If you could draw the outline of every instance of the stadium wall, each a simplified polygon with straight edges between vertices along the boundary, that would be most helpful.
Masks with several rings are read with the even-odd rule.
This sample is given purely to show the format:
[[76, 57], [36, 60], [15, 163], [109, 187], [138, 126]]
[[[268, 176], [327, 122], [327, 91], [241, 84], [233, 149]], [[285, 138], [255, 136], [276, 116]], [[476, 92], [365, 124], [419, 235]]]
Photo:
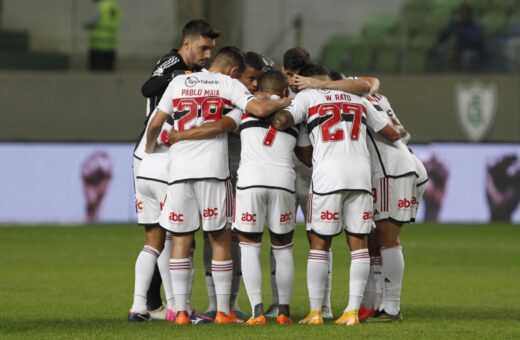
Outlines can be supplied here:
[[[145, 111], [145, 100], [140, 93], [140, 87], [150, 74], [144, 72], [105, 74], [94, 74], [83, 72], [53, 73], [17, 72], [2, 72], [0, 76], [0, 82], [5, 85], [0, 92], [0, 110], [2, 117], [0, 141], [34, 141], [57, 142], [83, 141], [92, 142], [130, 142], [136, 139], [143, 127]], [[382, 76], [382, 93], [387, 95], [402, 122], [412, 134], [414, 143], [469, 141], [458, 115], [459, 84], [481, 86], [483, 102], [490, 101], [489, 110], [482, 110], [482, 114], [488, 115], [489, 133], [483, 137], [482, 141], [505, 142], [520, 142], [520, 77], [496, 75], [463, 76], [459, 75], [441, 75], [437, 76]], [[495, 89], [491, 93], [487, 88]]]
[[[132, 157], [133, 145], [129, 143], [0, 143], [0, 159], [9, 161], [0, 162], [0, 184], [3, 194], [0, 198], [0, 224], [49, 224], [97, 222], [102, 223], [136, 223], [132, 167]], [[418, 219], [446, 223], [486, 223], [493, 219], [520, 223], [520, 206], [513, 190], [519, 190], [520, 168], [520, 144], [507, 144], [431, 143], [433, 144], [411, 145], [412, 150], [424, 163], [429, 172], [430, 180], [426, 185], [426, 193], [419, 209]], [[299, 211], [298, 220], [303, 221], [303, 215]]]

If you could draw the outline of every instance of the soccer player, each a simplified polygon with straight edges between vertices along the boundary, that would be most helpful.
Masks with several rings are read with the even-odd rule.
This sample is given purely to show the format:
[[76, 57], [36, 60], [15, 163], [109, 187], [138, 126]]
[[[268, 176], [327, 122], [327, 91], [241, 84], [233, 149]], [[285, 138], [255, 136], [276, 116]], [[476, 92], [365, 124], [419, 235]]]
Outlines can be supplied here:
[[180, 75], [172, 80], [158, 106], [158, 113], [151, 122], [147, 135], [146, 153], [152, 153], [156, 146], [156, 139], [160, 132], [162, 125], [169, 117], [173, 117], [175, 130], [188, 132], [192, 128], [214, 121], [223, 121], [223, 126], [218, 126], [218, 133], [215, 138], [208, 139], [180, 141], [170, 146], [167, 197], [160, 219], [160, 225], [172, 233], [172, 251], [170, 261], [170, 270], [177, 313], [175, 320], [176, 325], [185, 325], [190, 324], [187, 301], [190, 288], [189, 280], [192, 265], [189, 256], [195, 232], [201, 224], [203, 231], [209, 232], [209, 238], [212, 248], [212, 274], [216, 292], [217, 311], [214, 323], [219, 324], [226, 324], [235, 322], [229, 316], [229, 303], [233, 265], [230, 252], [231, 231], [230, 224], [233, 198], [229, 172], [227, 148], [227, 132], [235, 128], [240, 121], [241, 111], [231, 110], [234, 106], [243, 111], [247, 111], [259, 117], [266, 116], [285, 107], [291, 102], [287, 99], [273, 100], [256, 100], [237, 79], [245, 67], [243, 53], [235, 47], [224, 47], [217, 54], [209, 70], [188, 75]]
[[[240, 250], [238, 238], [238, 234], [234, 233], [232, 235], [231, 251], [233, 262], [233, 277], [230, 300], [231, 312], [232, 317], [236, 316], [238, 320], [245, 319], [249, 317], [238, 309], [238, 298], [241, 279], [241, 267]], [[263, 57], [255, 52], [250, 51], [245, 54], [245, 61], [246, 67], [239, 78], [240, 82], [253, 94], [258, 90], [258, 79], [263, 73], [268, 66]], [[210, 318], [214, 318], [216, 313], [216, 301], [215, 288], [211, 274], [211, 249], [207, 234], [204, 234], [204, 260], [206, 284], [208, 295], [208, 308], [204, 314]], [[231, 131], [228, 135], [228, 140], [229, 160], [231, 180], [234, 192], [236, 191], [237, 171], [239, 166], [241, 149], [240, 136], [238, 131]]]
[[[302, 77], [299, 74], [300, 70], [306, 65], [310, 63], [310, 54], [303, 48], [296, 47], [288, 50], [284, 53], [283, 60], [283, 71], [289, 80], [290, 92], [290, 97], [294, 97], [298, 92], [306, 88], [321, 88], [316, 85], [319, 79]], [[300, 206], [305, 216], [307, 215], [307, 202], [312, 170], [300, 161], [297, 157], [293, 157], [296, 173], [296, 195], [297, 207]], [[347, 79], [341, 82], [342, 90], [354, 94], [364, 95], [379, 88], [379, 80], [376, 78], [364, 77], [356, 79]], [[328, 275], [322, 308], [322, 316], [326, 319], [333, 319], [330, 296], [332, 281], [332, 276], [333, 254], [331, 249], [328, 254], [328, 265], [329, 263]], [[273, 303], [269, 308], [266, 315], [273, 318], [277, 313], [276, 307], [277, 303], [277, 293], [274, 266], [274, 259], [271, 255], [271, 266], [272, 270], [271, 281], [272, 287]], [[306, 129], [305, 123], [299, 129]]]
[[[292, 154], [298, 138], [298, 130], [295, 126], [279, 132], [269, 125], [268, 121], [246, 114], [243, 118], [241, 128], [242, 152], [238, 176], [236, 203], [233, 228], [239, 231], [240, 246], [242, 253], [242, 269], [244, 281], [252, 308], [252, 317], [247, 321], [247, 325], [265, 325], [266, 321], [262, 300], [262, 280], [260, 258], [262, 234], [265, 222], [269, 225], [272, 246], [271, 250], [276, 264], [275, 275], [278, 300], [278, 308], [277, 323], [282, 324], [291, 324], [289, 305], [294, 278], [294, 263], [292, 251], [292, 240], [295, 218], [295, 176]], [[278, 97], [288, 97], [288, 80], [281, 71], [270, 70], [259, 78], [259, 90], [266, 95]]]
[[[160, 59], [153, 71], [151, 78], [146, 81], [142, 88], [143, 95], [148, 98], [148, 111], [144, 130], [134, 152], [133, 166], [136, 195], [136, 204], [138, 215], [138, 223], [145, 226], [146, 244], [137, 259], [135, 269], [135, 280], [134, 301], [128, 317], [128, 321], [136, 321], [149, 320], [151, 315], [155, 318], [163, 319], [167, 316], [173, 320], [173, 294], [171, 288], [168, 266], [170, 240], [165, 241], [165, 233], [158, 224], [167, 184], [167, 154], [162, 146], [157, 152], [145, 158], [144, 148], [146, 139], [145, 133], [151, 117], [168, 84], [175, 75], [184, 73], [190, 70], [200, 70], [211, 57], [211, 50], [219, 34], [206, 22], [202, 20], [192, 20], [185, 25], [183, 31], [183, 42], [179, 50], [174, 49], [169, 53]], [[168, 311], [164, 310], [160, 295], [161, 278], [157, 273], [156, 262], [158, 262], [165, 287], [165, 294], [168, 301]], [[195, 313], [191, 313], [194, 322], [201, 322], [205, 319]], [[160, 256], [164, 244], [167, 250]], [[164, 129], [169, 129], [169, 124], [165, 123]]]
[[[321, 310], [328, 269], [328, 254], [332, 237], [345, 230], [351, 254], [349, 302], [343, 314], [335, 323], [350, 326], [359, 324], [358, 311], [363, 296], [370, 265], [367, 244], [367, 236], [372, 228], [372, 203], [370, 173], [370, 163], [366, 139], [366, 126], [369, 126], [390, 141], [395, 141], [402, 138], [397, 129], [368, 104], [367, 100], [356, 95], [334, 90], [310, 89], [298, 93], [290, 107], [274, 115], [272, 125], [281, 130], [306, 120], [313, 148], [313, 170], [307, 218], [307, 227], [310, 246], [307, 269], [307, 281], [311, 311], [300, 323], [304, 324], [321, 325], [323, 321]], [[312, 64], [306, 66], [300, 71], [301, 75], [329, 81], [329, 71], [321, 65]]]
[[[399, 239], [400, 233], [404, 224], [414, 221], [419, 203], [427, 177], [424, 167], [410, 151], [402, 140], [390, 144], [369, 128], [368, 137], [368, 143], [372, 167], [372, 191], [374, 199], [373, 219], [376, 225], [375, 249], [371, 247], [371, 260], [377, 266], [380, 262], [382, 266], [382, 274], [379, 279], [383, 286], [383, 294], [382, 301], [366, 301], [365, 306], [368, 311], [364, 317], [369, 315], [373, 308], [378, 309], [365, 321], [370, 322], [393, 322], [401, 320], [400, 305], [401, 288], [404, 269], [404, 259]], [[379, 94], [368, 97], [375, 109], [386, 115], [387, 119], [400, 129], [402, 137], [408, 134], [397, 118], [387, 98]]]

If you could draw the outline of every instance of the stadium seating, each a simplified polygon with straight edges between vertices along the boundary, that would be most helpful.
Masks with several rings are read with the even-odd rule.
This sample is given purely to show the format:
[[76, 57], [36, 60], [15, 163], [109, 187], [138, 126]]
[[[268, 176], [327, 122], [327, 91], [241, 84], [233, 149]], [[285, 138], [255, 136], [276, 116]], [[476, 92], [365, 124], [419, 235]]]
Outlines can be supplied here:
[[52, 52], [35, 52], [30, 50], [30, 39], [27, 32], [6, 30], [0, 30], [0, 69], [13, 70], [65, 70], [69, 68], [69, 58], [67, 54]]
[[[387, 14], [377, 14], [367, 20], [357, 37], [338, 35], [329, 40], [322, 51], [321, 61], [331, 69], [338, 70], [348, 74], [405, 72], [414, 73], [429, 71], [438, 69], [430, 65], [430, 57], [432, 57], [432, 49], [441, 31], [450, 21], [461, 2], [456, 0], [409, 0], [404, 3], [398, 16], [394, 16]], [[501, 46], [496, 42], [505, 36], [508, 30], [520, 24], [520, 0], [503, 0], [499, 1], [481, 0], [469, 0], [464, 2], [473, 7], [476, 19], [484, 29], [486, 41], [492, 53], [498, 55], [502, 52], [496, 50], [496, 46]], [[496, 68], [490, 71], [501, 71]], [[491, 60], [496, 58], [491, 54]]]

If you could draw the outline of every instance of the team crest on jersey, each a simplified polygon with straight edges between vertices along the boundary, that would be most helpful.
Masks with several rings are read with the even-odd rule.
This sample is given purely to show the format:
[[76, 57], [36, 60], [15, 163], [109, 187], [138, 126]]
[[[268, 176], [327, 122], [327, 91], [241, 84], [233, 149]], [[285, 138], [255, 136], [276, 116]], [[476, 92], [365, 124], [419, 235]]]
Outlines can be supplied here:
[[198, 83], [198, 79], [194, 76], [188, 76], [185, 81], [185, 85], [188, 87], [193, 87]]
[[461, 128], [469, 140], [474, 142], [481, 141], [487, 136], [495, 121], [497, 105], [497, 88], [496, 84], [483, 84], [478, 82], [474, 82], [470, 84], [458, 83], [455, 90], [458, 121]]

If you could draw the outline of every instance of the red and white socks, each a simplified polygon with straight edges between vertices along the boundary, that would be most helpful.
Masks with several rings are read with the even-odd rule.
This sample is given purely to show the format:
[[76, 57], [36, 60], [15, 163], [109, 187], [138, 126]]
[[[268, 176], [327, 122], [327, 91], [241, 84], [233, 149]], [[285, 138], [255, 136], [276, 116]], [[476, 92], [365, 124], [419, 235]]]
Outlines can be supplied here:
[[226, 314], [229, 314], [230, 310], [230, 297], [232, 280], [233, 270], [233, 260], [219, 261], [212, 260], [212, 275], [216, 294], [217, 310]]
[[314, 311], [317, 310], [321, 310], [323, 301], [324, 293], [328, 272], [328, 251], [324, 251], [311, 249], [308, 256], [307, 271], [307, 282], [310, 304], [310, 309]]
[[139, 254], [136, 261], [135, 268], [134, 300], [130, 311], [143, 314], [147, 313], [147, 293], [153, 274], [157, 260], [160, 254], [160, 252], [152, 247], [147, 245], [145, 245]]
[[364, 249], [356, 250], [351, 252], [350, 278], [349, 285], [349, 301], [345, 311], [358, 310], [362, 301], [370, 269], [370, 258], [367, 247]]

